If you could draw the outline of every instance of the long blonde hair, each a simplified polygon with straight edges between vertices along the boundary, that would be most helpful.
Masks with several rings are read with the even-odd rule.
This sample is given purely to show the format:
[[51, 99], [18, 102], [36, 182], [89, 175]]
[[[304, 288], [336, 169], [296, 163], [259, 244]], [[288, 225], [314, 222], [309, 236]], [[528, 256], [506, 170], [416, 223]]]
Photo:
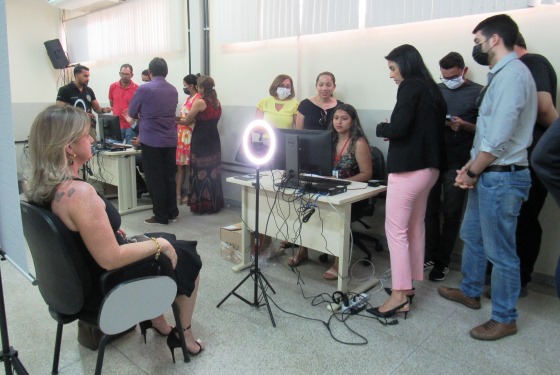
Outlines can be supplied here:
[[51, 105], [38, 114], [33, 123], [28, 141], [30, 158], [30, 168], [27, 175], [26, 189], [25, 194], [29, 200], [38, 204], [45, 204], [52, 200], [56, 188], [61, 182], [72, 179], [73, 175], [65, 149], [66, 146], [89, 133], [91, 121], [85, 112], [81, 109], [70, 106]]

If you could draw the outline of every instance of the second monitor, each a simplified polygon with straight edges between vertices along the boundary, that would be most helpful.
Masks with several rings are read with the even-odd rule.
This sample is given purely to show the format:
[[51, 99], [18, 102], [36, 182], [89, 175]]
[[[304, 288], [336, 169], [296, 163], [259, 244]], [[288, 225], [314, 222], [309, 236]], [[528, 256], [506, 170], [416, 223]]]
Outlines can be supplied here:
[[120, 124], [119, 116], [110, 115], [104, 114], [98, 115], [99, 132], [100, 140], [103, 145], [107, 145], [113, 143], [122, 143], [123, 139], [121, 131]]

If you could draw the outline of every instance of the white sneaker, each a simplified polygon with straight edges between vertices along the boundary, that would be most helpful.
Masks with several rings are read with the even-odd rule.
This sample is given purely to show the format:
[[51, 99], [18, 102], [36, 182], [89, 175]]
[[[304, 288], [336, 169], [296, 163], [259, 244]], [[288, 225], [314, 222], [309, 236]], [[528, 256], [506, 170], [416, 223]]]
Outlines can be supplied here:
[[435, 264], [435, 262], [431, 260], [428, 260], [424, 262], [424, 271], [425, 271], [429, 270], [433, 268]]

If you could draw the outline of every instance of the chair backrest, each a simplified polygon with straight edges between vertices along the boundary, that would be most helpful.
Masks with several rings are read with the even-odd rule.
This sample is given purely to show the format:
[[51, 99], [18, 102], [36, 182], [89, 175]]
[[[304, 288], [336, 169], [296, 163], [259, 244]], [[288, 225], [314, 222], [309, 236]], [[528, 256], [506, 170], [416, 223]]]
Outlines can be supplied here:
[[[110, 335], [122, 332], [141, 321], [152, 319], [162, 314], [169, 309], [175, 299], [177, 292], [177, 286], [174, 280], [167, 276], [150, 276], [122, 282], [110, 290], [103, 300], [98, 319], [98, 324], [103, 333]], [[145, 299], [149, 295], [149, 300]]]
[[387, 177], [384, 154], [376, 147], [370, 146], [371, 153], [372, 157], [372, 162], [373, 172], [372, 179], [386, 181]]
[[36, 280], [41, 294], [48, 306], [59, 314], [72, 315], [78, 313], [84, 305], [84, 295], [91, 286], [86, 283], [89, 278], [89, 273], [72, 237], [70, 232], [58, 217], [48, 210], [22, 201], [20, 204], [22, 216], [23, 231], [33, 258]]

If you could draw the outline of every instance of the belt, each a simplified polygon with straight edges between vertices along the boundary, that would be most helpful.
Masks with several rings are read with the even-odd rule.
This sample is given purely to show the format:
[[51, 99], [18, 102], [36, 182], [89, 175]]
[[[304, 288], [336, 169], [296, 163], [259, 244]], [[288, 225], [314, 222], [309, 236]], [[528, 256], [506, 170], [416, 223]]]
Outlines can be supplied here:
[[490, 172], [507, 172], [520, 171], [528, 168], [527, 166], [511, 165], [493, 165], [483, 169], [485, 170], [481, 173]]

